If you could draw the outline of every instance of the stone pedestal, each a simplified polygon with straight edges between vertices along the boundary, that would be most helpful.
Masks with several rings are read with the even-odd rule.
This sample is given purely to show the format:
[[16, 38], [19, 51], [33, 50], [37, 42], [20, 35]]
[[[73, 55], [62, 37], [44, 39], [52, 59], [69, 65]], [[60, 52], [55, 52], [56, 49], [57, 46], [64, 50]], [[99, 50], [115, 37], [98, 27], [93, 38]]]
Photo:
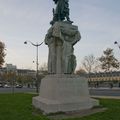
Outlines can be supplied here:
[[74, 54], [74, 45], [80, 40], [81, 36], [77, 26], [73, 25], [66, 21], [58, 21], [60, 22], [55, 22], [53, 26], [51, 26], [46, 35], [45, 40], [46, 46], [47, 44], [49, 48], [48, 67], [48, 73], [51, 74], [42, 79], [40, 89], [40, 93], [38, 97], [34, 97], [33, 100], [33, 105], [37, 108], [41, 109], [44, 113], [48, 114], [49, 113], [63, 112], [70, 111], [75, 111], [92, 108], [94, 106], [98, 105], [98, 101], [96, 100], [91, 99], [89, 95], [88, 87], [86, 78], [75, 75], [73, 75], [76, 65], [76, 57]]
[[46, 114], [51, 113], [61, 112], [72, 111], [76, 111], [85, 109], [89, 109], [95, 106], [99, 105], [98, 101], [90, 98], [88, 88], [87, 82], [86, 78], [75, 75], [55, 74], [57, 75], [49, 75], [42, 79], [40, 89], [40, 93], [38, 97], [34, 97], [33, 100], [33, 105], [37, 108], [41, 110]]

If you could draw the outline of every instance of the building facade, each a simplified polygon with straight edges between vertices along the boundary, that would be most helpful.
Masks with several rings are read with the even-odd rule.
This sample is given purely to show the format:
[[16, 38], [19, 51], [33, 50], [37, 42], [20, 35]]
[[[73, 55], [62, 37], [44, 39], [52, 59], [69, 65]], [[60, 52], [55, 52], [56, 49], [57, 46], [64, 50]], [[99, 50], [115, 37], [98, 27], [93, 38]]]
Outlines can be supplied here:
[[114, 87], [114, 86], [118, 87], [116, 86], [120, 87], [120, 71], [114, 71], [112, 72], [108, 72], [94, 73], [90, 73], [86, 75], [87, 78], [90, 86], [99, 87], [103, 87], [101, 86], [106, 87]]

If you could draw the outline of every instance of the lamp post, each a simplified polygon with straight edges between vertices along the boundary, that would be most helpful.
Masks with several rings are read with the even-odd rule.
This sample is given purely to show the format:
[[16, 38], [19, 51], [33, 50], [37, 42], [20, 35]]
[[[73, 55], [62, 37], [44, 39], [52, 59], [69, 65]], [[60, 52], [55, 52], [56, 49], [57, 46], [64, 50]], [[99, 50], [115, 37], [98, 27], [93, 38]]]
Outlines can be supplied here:
[[115, 44], [116, 44], [120, 50], [120, 46], [116, 40], [114, 43]]
[[24, 44], [25, 44], [29, 43], [27, 42], [32, 43], [30, 44], [36, 47], [36, 90], [37, 94], [39, 91], [38, 88], [39, 90], [38, 81], [38, 64], [39, 66], [38, 61], [38, 47], [43, 44], [43, 42], [39, 44], [37, 43], [35, 44], [30, 41], [25, 41]]

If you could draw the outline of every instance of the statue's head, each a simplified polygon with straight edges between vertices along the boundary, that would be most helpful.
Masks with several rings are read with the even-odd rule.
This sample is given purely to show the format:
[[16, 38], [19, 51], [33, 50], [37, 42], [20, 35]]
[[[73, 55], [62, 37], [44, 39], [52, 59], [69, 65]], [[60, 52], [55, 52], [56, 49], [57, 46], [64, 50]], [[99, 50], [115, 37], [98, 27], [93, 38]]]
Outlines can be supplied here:
[[54, 4], [57, 4], [58, 0], [52, 0], [56, 3]]

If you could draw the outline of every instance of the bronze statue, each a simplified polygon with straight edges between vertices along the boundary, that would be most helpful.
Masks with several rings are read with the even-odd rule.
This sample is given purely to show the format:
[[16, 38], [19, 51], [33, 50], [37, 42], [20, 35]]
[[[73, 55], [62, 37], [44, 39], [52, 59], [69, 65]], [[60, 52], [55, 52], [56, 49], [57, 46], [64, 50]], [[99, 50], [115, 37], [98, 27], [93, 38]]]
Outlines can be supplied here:
[[65, 19], [70, 23], [74, 23], [70, 20], [69, 15], [69, 0], [52, 0], [54, 1], [56, 5], [56, 9], [53, 9], [53, 20], [49, 23], [53, 25], [56, 21], [64, 21]]

